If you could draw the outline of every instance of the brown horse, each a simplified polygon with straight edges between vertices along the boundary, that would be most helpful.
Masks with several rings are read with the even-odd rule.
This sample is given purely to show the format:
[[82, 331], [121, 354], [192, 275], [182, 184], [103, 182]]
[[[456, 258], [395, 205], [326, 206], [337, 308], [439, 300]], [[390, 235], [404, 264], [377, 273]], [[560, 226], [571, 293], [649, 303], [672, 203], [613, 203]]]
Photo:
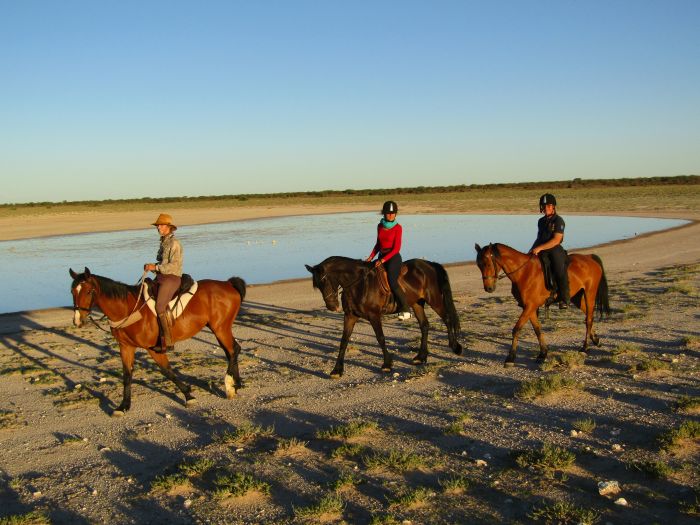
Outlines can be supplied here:
[[[313, 286], [321, 291], [326, 307], [331, 311], [340, 312], [338, 290], [342, 288], [342, 308], [344, 312], [344, 325], [339, 352], [335, 366], [330, 376], [337, 379], [344, 373], [344, 354], [355, 324], [360, 317], [368, 320], [373, 328], [378, 342], [383, 352], [384, 361], [381, 370], [386, 373], [391, 371], [393, 359], [387, 349], [381, 321], [382, 314], [393, 312], [396, 307], [390, 292], [383, 291], [379, 283], [377, 272], [371, 263], [345, 257], [333, 256], [312, 267], [305, 264], [307, 270], [313, 274]], [[427, 359], [427, 338], [429, 325], [423, 308], [427, 302], [447, 325], [449, 346], [458, 355], [462, 353], [462, 345], [457, 341], [460, 331], [460, 323], [454, 304], [447, 272], [440, 264], [412, 258], [404, 263], [408, 271], [399, 280], [405, 291], [406, 297], [418, 320], [421, 332], [421, 346], [419, 352], [413, 359], [413, 364], [424, 364]]]
[[[515, 361], [519, 331], [529, 319], [538, 339], [540, 350], [537, 361], [545, 361], [548, 349], [543, 337], [538, 317], [538, 310], [550, 296], [550, 291], [546, 288], [543, 271], [538, 257], [523, 253], [502, 244], [490, 244], [482, 248], [476, 243], [477, 258], [476, 262], [481, 271], [484, 288], [487, 292], [493, 292], [496, 288], [497, 280], [502, 277], [508, 277], [512, 283], [512, 294], [523, 310], [512, 331], [512, 342], [511, 349], [503, 366], [513, 366]], [[588, 354], [588, 340], [599, 346], [599, 339], [593, 329], [594, 312], [597, 308], [600, 317], [610, 314], [607, 281], [601, 259], [596, 255], [571, 254], [568, 272], [572, 302], [585, 313], [586, 334], [581, 352]], [[498, 277], [500, 271], [504, 272], [504, 276]]]
[[[167, 355], [155, 347], [158, 342], [159, 330], [156, 316], [145, 306], [139, 286], [131, 286], [93, 274], [86, 267], [83, 274], [79, 274], [70, 269], [70, 274], [73, 279], [71, 289], [74, 311], [74, 325], [83, 326], [94, 304], [109, 318], [112, 327], [111, 332], [119, 344], [123, 368], [123, 399], [112, 415], [122, 415], [131, 408], [131, 388], [135, 349], [139, 347], [146, 349], [168, 379], [172, 380], [184, 395], [188, 404], [194, 401], [190, 385], [185, 385], [175, 374], [170, 366]], [[241, 385], [238, 363], [238, 357], [241, 347], [232, 334], [232, 325], [238, 313], [246, 291], [245, 282], [236, 276], [227, 281], [205, 280], [198, 281], [198, 288], [182, 315], [174, 321], [173, 340], [178, 341], [190, 338], [206, 326], [210, 328], [226, 355], [228, 362], [224, 385], [227, 398], [232, 399]], [[141, 319], [130, 325], [123, 321], [133, 313]]]

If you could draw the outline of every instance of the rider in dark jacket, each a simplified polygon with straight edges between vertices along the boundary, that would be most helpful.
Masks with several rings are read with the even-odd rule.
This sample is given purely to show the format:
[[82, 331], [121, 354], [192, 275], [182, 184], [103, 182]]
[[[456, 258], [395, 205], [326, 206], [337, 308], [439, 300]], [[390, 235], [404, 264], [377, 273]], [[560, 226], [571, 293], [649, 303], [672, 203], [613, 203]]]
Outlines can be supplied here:
[[567, 268], [568, 264], [568, 256], [562, 245], [564, 236], [565, 222], [556, 212], [556, 199], [553, 194], [546, 193], [539, 198], [540, 212], [545, 214], [538, 220], [538, 235], [530, 251], [533, 255], [538, 255], [544, 259], [548, 259], [557, 284], [559, 308], [566, 309], [570, 304], [570, 292]]

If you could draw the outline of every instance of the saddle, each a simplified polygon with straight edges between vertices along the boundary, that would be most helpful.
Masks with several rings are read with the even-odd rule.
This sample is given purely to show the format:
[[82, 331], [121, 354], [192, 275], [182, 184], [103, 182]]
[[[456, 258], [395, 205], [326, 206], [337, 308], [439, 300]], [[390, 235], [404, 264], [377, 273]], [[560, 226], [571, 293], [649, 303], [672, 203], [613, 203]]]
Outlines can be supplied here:
[[[196, 292], [199, 284], [188, 274], [182, 274], [181, 279], [181, 284], [168, 305], [174, 319], [180, 316], [189, 301]], [[144, 299], [155, 316], [155, 298], [157, 295], [159, 284], [150, 278], [144, 280], [145, 286], [143, 291]]]
[[[388, 279], [388, 275], [384, 266], [381, 265], [375, 269], [377, 269], [377, 281], [380, 288], [384, 293], [391, 294], [392, 292], [389, 283]], [[403, 289], [402, 283], [403, 277], [408, 271], [407, 265], [402, 264], [399, 275], [398, 283]]]

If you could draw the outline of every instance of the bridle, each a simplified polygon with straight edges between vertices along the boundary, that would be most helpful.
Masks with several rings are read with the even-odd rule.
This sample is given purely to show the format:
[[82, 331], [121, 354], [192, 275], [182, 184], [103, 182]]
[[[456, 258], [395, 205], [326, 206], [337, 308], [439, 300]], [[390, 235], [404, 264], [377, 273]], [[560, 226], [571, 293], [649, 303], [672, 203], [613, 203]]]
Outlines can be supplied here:
[[[90, 302], [87, 308], [76, 305], [76, 300], [74, 296], [73, 307], [74, 312], [87, 312], [86, 318], [95, 325], [99, 329], [108, 333], [112, 333], [98, 324], [90, 314], [94, 303], [96, 291], [94, 283], [89, 283], [92, 287], [88, 293], [90, 296]], [[145, 300], [140, 307], [138, 307], [139, 301], [143, 293], [143, 290], [146, 284], [144, 279], [147, 274], [145, 270], [140, 279], [141, 287], [138, 294], [133, 308], [127, 317], [125, 317], [123, 321], [127, 321], [129, 317], [138, 309], [143, 308], [146, 304]], [[80, 282], [77, 286], [88, 283], [87, 279]], [[119, 329], [123, 323], [111, 327], [114, 329]], [[102, 319], [106, 318], [105, 314]]]
[[[508, 277], [516, 273], [526, 266], [530, 261], [530, 257], [521, 265], [515, 269], [511, 271], [506, 271], [502, 263], [497, 256], [493, 253], [493, 249], [490, 244], [491, 250], [488, 255], [489, 258], [492, 259], [494, 267], [499, 268], [495, 271], [493, 276], [482, 276], [482, 281], [486, 281], [488, 279], [493, 279], [500, 280], [504, 278]], [[499, 270], [503, 272], [501, 275], [497, 275]]]
[[[365, 278], [368, 273], [375, 268], [366, 268], [360, 275], [359, 277], [350, 283], [344, 285], [339, 283], [335, 286], [330, 282], [331, 290], [327, 293], [321, 292], [325, 303], [328, 298], [339, 293], [339, 289], [341, 293], [345, 288], [349, 288], [353, 286], [358, 283]], [[324, 272], [324, 273], [319, 279], [319, 284], [328, 279], [328, 274]]]

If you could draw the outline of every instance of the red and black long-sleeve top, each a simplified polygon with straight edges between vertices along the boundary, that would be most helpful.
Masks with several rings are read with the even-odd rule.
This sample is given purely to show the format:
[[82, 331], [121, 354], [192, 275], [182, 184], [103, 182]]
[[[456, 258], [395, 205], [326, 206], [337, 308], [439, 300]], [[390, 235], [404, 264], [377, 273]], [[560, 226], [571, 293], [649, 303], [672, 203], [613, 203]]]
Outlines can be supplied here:
[[380, 222], [377, 227], [377, 241], [370, 255], [370, 260], [378, 253], [380, 253], [382, 261], [386, 262], [399, 252], [401, 248], [402, 236], [402, 228], [400, 224], [397, 224], [390, 228], [385, 228]]

